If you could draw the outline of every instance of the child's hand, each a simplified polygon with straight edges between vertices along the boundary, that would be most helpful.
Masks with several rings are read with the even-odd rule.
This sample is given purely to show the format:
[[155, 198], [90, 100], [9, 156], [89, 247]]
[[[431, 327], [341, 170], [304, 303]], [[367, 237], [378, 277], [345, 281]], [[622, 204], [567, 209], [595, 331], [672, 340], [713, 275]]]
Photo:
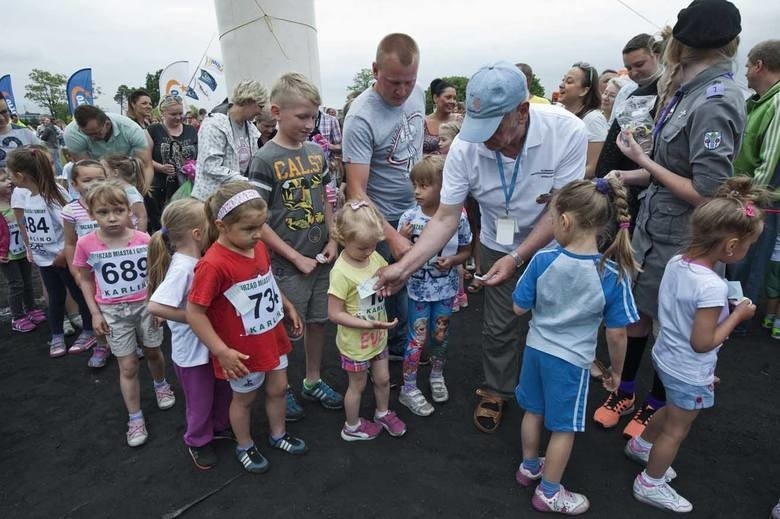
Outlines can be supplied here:
[[398, 325], [398, 319], [394, 317], [393, 321], [385, 322], [387, 321], [370, 321], [372, 325], [372, 328], [377, 329], [392, 329]]
[[303, 325], [299, 315], [295, 309], [291, 304], [289, 308], [285, 310], [285, 319], [288, 323], [289, 333], [292, 337], [300, 337], [303, 332]]
[[317, 259], [310, 258], [299, 254], [295, 261], [293, 263], [296, 268], [305, 276], [307, 276], [312, 273], [318, 264]]
[[27, 247], [26, 250], [26, 258], [29, 263], [33, 263], [33, 257], [32, 252], [30, 247]]
[[410, 223], [406, 223], [399, 231], [399, 235], [400, 234], [405, 237], [405, 238], [410, 239], [412, 235], [413, 229], [412, 225]]
[[752, 318], [756, 311], [756, 307], [750, 299], [745, 298], [733, 309], [732, 313], [738, 315], [740, 321], [748, 320]]
[[443, 271], [447, 271], [456, 265], [455, 256], [441, 256], [436, 258], [435, 263], [438, 270]]
[[106, 336], [110, 335], [110, 329], [102, 315], [102, 313], [92, 313], [92, 319], [93, 329], [96, 334]]
[[153, 323], [154, 327], [158, 328], [162, 327], [166, 320], [160, 317], [154, 316], [153, 319]]
[[237, 379], [249, 374], [249, 371], [241, 361], [249, 358], [249, 356], [231, 348], [227, 348], [216, 355], [223, 372], [228, 379]]
[[332, 263], [336, 258], [338, 254], [338, 245], [336, 241], [331, 239], [328, 242], [325, 247], [322, 251], [322, 255], [327, 261], [327, 263]]
[[614, 372], [610, 367], [609, 372], [609, 376], [602, 377], [602, 382], [603, 386], [607, 391], [611, 392], [615, 392], [619, 388], [621, 381], [621, 374]]

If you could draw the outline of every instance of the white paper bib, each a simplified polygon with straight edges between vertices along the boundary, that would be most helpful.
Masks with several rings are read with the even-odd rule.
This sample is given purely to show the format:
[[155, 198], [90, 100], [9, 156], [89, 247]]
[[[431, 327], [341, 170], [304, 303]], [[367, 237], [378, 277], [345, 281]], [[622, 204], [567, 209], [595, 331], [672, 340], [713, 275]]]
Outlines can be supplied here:
[[256, 278], [237, 283], [224, 292], [225, 297], [229, 300], [242, 320], [246, 335], [259, 335], [267, 332], [275, 327], [284, 317], [281, 295], [275, 280], [270, 270], [266, 274], [260, 275]]
[[127, 297], [145, 289], [147, 285], [147, 261], [148, 245], [140, 245], [131, 247], [111, 250], [97, 251], [90, 253], [87, 263], [93, 268], [100, 295], [103, 299], [114, 299]]

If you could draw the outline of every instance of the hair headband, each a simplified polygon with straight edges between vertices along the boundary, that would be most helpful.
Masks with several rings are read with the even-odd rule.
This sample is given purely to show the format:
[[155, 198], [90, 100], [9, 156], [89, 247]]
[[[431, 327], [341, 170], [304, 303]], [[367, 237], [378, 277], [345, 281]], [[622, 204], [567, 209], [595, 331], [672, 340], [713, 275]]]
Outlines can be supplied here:
[[217, 219], [221, 220], [237, 207], [253, 199], [261, 198], [259, 193], [253, 189], [248, 189], [238, 193], [230, 198], [222, 205], [217, 214]]

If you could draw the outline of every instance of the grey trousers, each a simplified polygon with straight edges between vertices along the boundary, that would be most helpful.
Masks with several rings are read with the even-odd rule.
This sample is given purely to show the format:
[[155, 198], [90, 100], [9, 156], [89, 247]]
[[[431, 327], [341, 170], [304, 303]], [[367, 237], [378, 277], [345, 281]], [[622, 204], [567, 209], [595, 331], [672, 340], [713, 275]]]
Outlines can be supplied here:
[[[482, 384], [483, 388], [506, 399], [514, 399], [514, 391], [518, 381], [519, 364], [521, 341], [525, 326], [521, 329], [521, 319], [513, 311], [512, 293], [523, 270], [517, 270], [503, 283], [494, 287], [484, 286], [484, 304], [482, 338], [482, 355], [484, 379]], [[483, 272], [487, 272], [497, 260], [506, 255], [505, 253], [489, 249], [480, 243], [481, 265]]]

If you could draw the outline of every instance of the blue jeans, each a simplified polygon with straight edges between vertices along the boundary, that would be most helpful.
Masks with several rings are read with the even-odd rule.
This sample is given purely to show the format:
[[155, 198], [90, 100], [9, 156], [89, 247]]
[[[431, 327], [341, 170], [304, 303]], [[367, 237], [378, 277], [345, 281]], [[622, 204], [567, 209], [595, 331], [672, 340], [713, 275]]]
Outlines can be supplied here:
[[[389, 297], [385, 298], [385, 303], [388, 320], [398, 319], [398, 324], [395, 328], [388, 330], [388, 348], [391, 354], [403, 356], [407, 339], [407, 294], [405, 286], [395, 294]], [[382, 241], [377, 246], [377, 252], [390, 264], [394, 263], [395, 261], [391, 254], [389, 246], [386, 241]], [[398, 221], [387, 221], [393, 228], [397, 228]]]

